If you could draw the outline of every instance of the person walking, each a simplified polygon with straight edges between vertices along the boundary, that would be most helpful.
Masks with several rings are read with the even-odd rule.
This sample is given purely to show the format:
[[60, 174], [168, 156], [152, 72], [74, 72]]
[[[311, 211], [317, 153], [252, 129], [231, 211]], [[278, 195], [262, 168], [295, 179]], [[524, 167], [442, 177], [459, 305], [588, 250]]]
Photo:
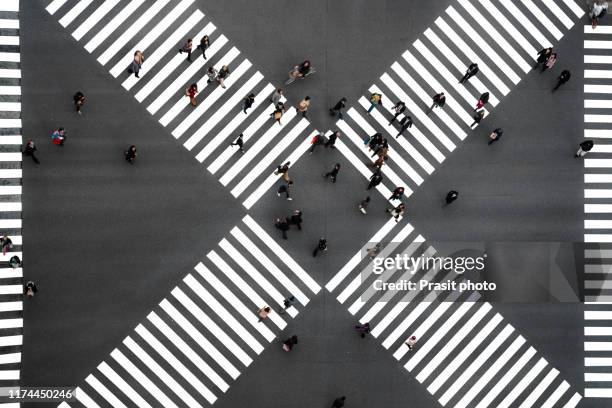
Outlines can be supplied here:
[[134, 164], [135, 161], [137, 156], [137, 150], [135, 145], [132, 145], [124, 152], [125, 160], [131, 164]]
[[36, 156], [35, 153], [37, 150], [37, 148], [34, 143], [32, 139], [30, 139], [26, 144], [23, 149], [23, 155], [32, 157], [33, 161], [37, 164], [41, 163], [40, 162]]
[[66, 132], [64, 128], [63, 127], [59, 127], [59, 128], [54, 130], [51, 135], [51, 139], [53, 144], [61, 146], [63, 146], [65, 142], [66, 138]]
[[388, 157], [387, 155], [381, 155], [383, 154], [379, 155], [377, 159], [373, 162], [373, 166], [379, 169], [384, 165]]
[[327, 240], [323, 237], [321, 237], [318, 242], [313, 252], [313, 257], [316, 257], [319, 251], [327, 251]]
[[336, 130], [329, 136], [327, 141], [324, 146], [326, 147], [324, 148], [335, 148], [335, 143], [337, 139], [340, 135], [341, 134], [340, 131]]
[[14, 255], [9, 260], [9, 266], [14, 269], [22, 266], [22, 263], [19, 257], [20, 256]]
[[553, 53], [549, 55], [546, 61], [543, 65], [541, 71], [540, 70], [541, 73], [553, 67], [557, 60], [557, 54], [558, 53], [554, 52]]
[[202, 52], [202, 55], [204, 59], [205, 61], [207, 58], [205, 54], [206, 50], [209, 48], [210, 44], [209, 36], [208, 35], [204, 35], [201, 39], [199, 44], [198, 47]]
[[404, 187], [396, 187], [393, 192], [391, 196], [388, 199], [388, 201], [395, 200], [401, 200], [403, 197], [405, 189]]
[[224, 80], [229, 76], [230, 72], [228, 65], [223, 65], [222, 67], [217, 74], [217, 81], [221, 88], [225, 89], [226, 87], [224, 84]]
[[73, 97], [73, 101], [75, 106], [75, 109], [78, 114], [82, 114], [82, 108], [85, 101], [85, 96], [81, 91], [77, 91], [74, 95]]
[[306, 118], [306, 114], [310, 104], [310, 98], [309, 96], [305, 96], [303, 100], [301, 100], [296, 108], [296, 111], [299, 115], [301, 112], [302, 116], [302, 117]]
[[435, 94], [432, 98], [432, 104], [431, 106], [426, 113], [427, 115], [431, 113], [432, 112], [434, 108], [438, 107], [443, 108], [445, 104], [445, 99], [446, 101], [445, 95], [442, 91], [441, 93]]
[[290, 180], [288, 173], [291, 163], [290, 161], [287, 162], [281, 165], [278, 165], [277, 168], [274, 173], [276, 175], [282, 175], [282, 179], [286, 182], [288, 183]]
[[333, 169], [323, 175], [323, 177], [327, 179], [328, 177], [330, 178], [332, 183], [335, 183], [341, 166], [340, 163], [336, 163], [333, 168]]
[[279, 309], [278, 314], [282, 315], [286, 313], [286, 310], [293, 306], [296, 300], [294, 296], [289, 296], [283, 300], [283, 308]]
[[294, 346], [298, 343], [298, 339], [296, 335], [293, 335], [283, 342], [283, 346], [282, 347], [284, 351], [289, 352], [292, 350], [293, 346]]
[[588, 152], [592, 150], [594, 143], [592, 140], [586, 140], [581, 143], [580, 142], [579, 148], [575, 155], [575, 158], [584, 157]]
[[400, 136], [404, 134], [404, 133], [407, 129], [412, 127], [413, 123], [411, 116], [407, 115], [406, 115], [400, 120], [399, 125], [400, 123], [400, 129], [397, 135], [396, 136], [396, 140]]
[[289, 229], [289, 225], [286, 219], [283, 219], [277, 218], [275, 222], [275, 227], [280, 230], [282, 234], [282, 238], [286, 240], [287, 238], [287, 232]]
[[485, 93], [481, 94], [474, 109], [474, 111], [479, 111], [477, 110], [481, 109], [488, 103], [489, 99], [489, 92], [483, 92]]
[[387, 209], [387, 212], [391, 213], [392, 217], [395, 218], [395, 221], [398, 222], [400, 221], [400, 217], [403, 217], [406, 208], [404, 203], [400, 203], [399, 205], [392, 209]]
[[345, 396], [341, 396], [341, 397], [335, 399], [332, 404], [331, 408], [341, 408], [344, 406], [346, 398]]
[[283, 96], [283, 92], [282, 89], [279, 88], [274, 91], [269, 100], [274, 106], [277, 106]]
[[369, 180], [370, 180], [368, 185], [367, 190], [369, 190], [377, 186], [382, 182], [383, 178], [383, 177], [379, 168], [378, 170], [373, 173]]
[[533, 67], [533, 70], [534, 69], [538, 68], [541, 64], [545, 64], [548, 58], [552, 53], [553, 52], [553, 48], [552, 47], [548, 47], [539, 51], [536, 58], [536, 63]]
[[288, 220], [289, 225], [296, 225], [298, 228], [298, 230], [302, 230], [301, 225], [303, 220], [302, 219], [302, 212], [299, 210], [294, 210], [291, 216]]
[[145, 59], [144, 55], [141, 51], [137, 51], [134, 53], [134, 57], [132, 62], [128, 68], [128, 73], [132, 74], [133, 73], [137, 79], [138, 77], [139, 79], [139, 72]]
[[32, 281], [28, 281], [25, 286], [24, 293], [30, 298], [34, 297], [35, 293], [37, 293], [37, 288], [36, 284]]
[[376, 257], [380, 252], [382, 248], [382, 244], [379, 242], [374, 245], [376, 246], [366, 249], [366, 252], [369, 258], [372, 259]]
[[243, 113], [247, 114], [247, 110], [251, 108], [253, 105], [255, 101], [255, 94], [253, 93], [248, 94], [243, 100]]
[[196, 96], [198, 92], [198, 90], [197, 83], [192, 83], [186, 90], [185, 92], [186, 96], [190, 98], [190, 103], [193, 107], [197, 106], [197, 101]]
[[207, 85], [211, 83], [216, 80], [217, 75], [217, 71], [213, 66], [209, 66], [207, 70], [206, 74], [208, 78], [207, 81]]
[[13, 247], [12, 240], [5, 234], [0, 241], [2, 246], [2, 254], [5, 255], [7, 254], [5, 253]]
[[490, 145], [495, 142], [502, 138], [503, 133], [503, 129], [501, 128], [495, 128], [490, 135], [490, 139], [488, 143]]
[[470, 129], [471, 128], [475, 125], [479, 124], [484, 117], [485, 113], [484, 109], [482, 109], [477, 111], [476, 111], [474, 115], [473, 116], [474, 122], [470, 125]]
[[372, 157], [379, 155], [377, 156], [386, 156], [388, 153], [389, 146], [388, 145], [388, 139], [384, 138], [381, 143], [374, 146], [375, 148], [374, 153], [370, 156]]
[[347, 99], [343, 96], [334, 106], [329, 109], [330, 116], [336, 116], [336, 114], [341, 121], [343, 117], [342, 111], [346, 106]]
[[283, 192], [286, 196], [286, 199], [290, 201], [294, 200], [290, 197], [290, 189], [293, 184], [293, 181], [289, 181], [288, 183], [283, 183], [278, 187], [277, 191], [277, 195], [280, 197]]
[[409, 337], [405, 343], [410, 351], [415, 347], [417, 340], [416, 336], [413, 335]]
[[466, 73], [464, 75], [458, 83], [462, 84], [467, 81], [473, 76], [477, 74], [479, 72], [479, 68], [477, 63], [471, 63], [467, 69]]
[[277, 124], [282, 125], [281, 120], [281, 119], [284, 113], [284, 105], [280, 101], [276, 106], [275, 110], [272, 112], [270, 116], [273, 117], [274, 121], [279, 123]]
[[181, 55], [183, 52], [187, 53], [187, 59], [190, 63], [191, 61], [191, 56], [193, 43], [191, 38], [188, 38], [186, 42], [178, 51]]
[[243, 138], [243, 133], [241, 133], [237, 138], [235, 141], [230, 143], [230, 146], [234, 146], [234, 145], [238, 146], [240, 152], [243, 153], [244, 153], [243, 147], [244, 143]]
[[608, 1], [604, 0], [595, 0], [589, 11], [589, 17], [591, 18], [592, 30], [596, 28], [599, 22], [599, 19], [603, 18], [606, 14], [608, 9]]
[[369, 322], [367, 322], [363, 324], [359, 324], [355, 325], [355, 328], [357, 332], [360, 336], [362, 338], [364, 338], [366, 334], [369, 334], [371, 329], [370, 330], [370, 326]]
[[398, 101], [392, 108], [395, 112], [394, 116], [393, 117], [388, 124], [390, 126], [397, 118], [400, 114], [404, 113], [405, 109], [406, 111], [406, 106], [404, 102], [402, 101]]
[[571, 77], [571, 72], [568, 70], [563, 70], [558, 77], [556, 86], [552, 89], [553, 92], [557, 90], [560, 86], [568, 82]]
[[316, 134], [311, 140], [311, 146], [309, 150], [309, 154], [311, 155], [314, 151], [316, 147], [317, 146], [325, 143], [325, 138], [323, 134]]
[[261, 322], [266, 319], [271, 312], [271, 308], [269, 306], [265, 306], [263, 307], [257, 311], [258, 318], [258, 322]]
[[370, 103], [371, 105], [367, 111], [368, 116], [372, 112], [374, 108], [379, 105], [382, 105], [382, 95], [378, 93], [372, 93], [370, 97]]
[[459, 194], [457, 191], [453, 190], [452, 190], [448, 192], [445, 198], [446, 205], [448, 205], [450, 204], [457, 199]]
[[[370, 136], [366, 144], [368, 145], [370, 151], [374, 151], [376, 152], [381, 144], [382, 144], [384, 139], [381, 133], [378, 132], [371, 136]], [[364, 142], [365, 144], [365, 139]]]
[[367, 215], [367, 208], [369, 204], [370, 200], [370, 196], [366, 196], [360, 203], [358, 206], [359, 211], [363, 214], [366, 215]]

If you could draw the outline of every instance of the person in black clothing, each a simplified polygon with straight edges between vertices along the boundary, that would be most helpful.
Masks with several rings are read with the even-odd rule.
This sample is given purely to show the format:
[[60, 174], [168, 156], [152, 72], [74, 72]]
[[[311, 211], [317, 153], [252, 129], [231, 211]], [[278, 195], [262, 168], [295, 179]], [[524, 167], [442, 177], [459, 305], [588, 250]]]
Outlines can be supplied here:
[[217, 74], [217, 78], [216, 79], [221, 88], [226, 88], [224, 81], [228, 76], [230, 72], [228, 65], [223, 65], [222, 67]]
[[503, 133], [503, 129], [501, 128], [497, 128], [493, 130], [493, 131], [490, 135], [490, 139], [488, 143], [490, 145], [495, 142], [499, 140], [502, 137]]
[[369, 138], [368, 145], [370, 150], [377, 151], [379, 146], [382, 144], [384, 139], [381, 133], [377, 132]]
[[382, 174], [381, 173], [379, 168], [370, 178], [370, 181], [368, 185], [367, 190], [369, 190], [378, 185], [382, 182], [383, 178]]
[[230, 147], [231, 146], [235, 145], [238, 146], [241, 153], [244, 153], [243, 146], [244, 142], [243, 141], [243, 134], [241, 133], [234, 142], [230, 143]]
[[206, 61], [207, 58], [205, 54], [206, 49], [208, 49], [210, 45], [209, 37], [208, 35], [204, 35], [200, 41], [200, 43], [197, 48], [199, 48], [202, 52], [203, 57]]
[[335, 399], [333, 403], [332, 404], [331, 408], [341, 408], [344, 406], [346, 398], [345, 396], [341, 396], [341, 397]]
[[286, 199], [290, 201], [293, 200], [290, 196], [290, 188], [293, 184], [293, 181], [291, 181], [282, 184], [278, 187], [277, 194], [280, 197], [282, 193], [286, 193]]
[[302, 216], [302, 212], [299, 210], [294, 210], [291, 216], [287, 221], [290, 225], [296, 225], [298, 228], [298, 230], [301, 230]]
[[324, 146], [326, 147], [335, 148], [335, 146], [334, 146], [337, 139], [340, 135], [340, 132], [338, 131], [334, 131], [329, 137], [327, 141]]
[[336, 114], [341, 121], [343, 119], [342, 110], [346, 107], [346, 103], [347, 99], [344, 97], [342, 97], [333, 107], [329, 109], [329, 112], [331, 116], [336, 116]]
[[400, 101], [399, 101], [391, 108], [396, 111], [395, 112], [394, 116], [388, 124], [390, 126], [396, 120], [399, 115], [403, 113], [406, 109], [406, 106], [404, 102]]
[[313, 138], [311, 141], [311, 146], [309, 150], [309, 154], [312, 154], [317, 146], [325, 143], [325, 139], [324, 135], [320, 134], [316, 134], [318, 135], [313, 136]]
[[470, 128], [471, 128], [475, 125], [479, 124], [484, 117], [485, 113], [484, 109], [482, 109], [478, 111], [477, 110], [473, 117], [474, 121], [470, 126]]
[[474, 111], [477, 111], [482, 108], [488, 103], [489, 99], [489, 92], [484, 92], [484, 93], [480, 95], [479, 99], [478, 99], [476, 107], [475, 106]]
[[32, 139], [28, 140], [28, 141], [23, 149], [23, 154], [26, 156], [30, 156], [36, 164], [40, 163], [38, 159], [35, 155], [35, 153], [37, 149]]
[[389, 148], [388, 141], [385, 137], [384, 139], [382, 139], [381, 143], [375, 146], [376, 147], [373, 154], [372, 153], [371, 157], [377, 156], [386, 155], [386, 150], [387, 152]]
[[325, 238], [321, 237], [318, 242], [318, 243], [313, 252], [313, 257], [316, 257], [318, 251], [327, 251], [327, 242]]
[[407, 115], [403, 117], [399, 123], [400, 125], [400, 129], [397, 135], [396, 134], [396, 139], [404, 133], [407, 129], [412, 127], [413, 123], [411, 116]]
[[82, 114], [81, 110], [85, 100], [85, 97], [83, 93], [79, 91], [77, 91], [73, 97], [73, 99], [76, 111], [78, 114]]
[[569, 70], [563, 70], [557, 79], [557, 83], [555, 87], [554, 87], [552, 91], [556, 91], [560, 86], [567, 82], [568, 82], [571, 77], [571, 74]]
[[19, 257], [20, 256], [15, 255], [11, 257], [9, 261], [9, 266], [14, 269], [22, 266], [22, 263]]
[[445, 199], [447, 205], [450, 204], [458, 198], [458, 192], [454, 190], [452, 190], [448, 192]]
[[536, 63], [533, 68], [534, 69], [539, 68], [537, 67], [541, 64], [547, 63], [546, 62], [548, 58], [552, 53], [553, 52], [553, 48], [551, 47], [547, 47], [549, 48], [545, 48], [538, 52], [537, 56]]
[[181, 55], [183, 52], [187, 53], [187, 59], [190, 63], [191, 61], [192, 45], [193, 43], [191, 38], [188, 38], [186, 42], [178, 51]]
[[426, 113], [427, 115], [432, 112], [434, 108], [438, 107], [443, 108], [445, 104], [445, 94], [442, 92], [433, 96], [432, 101], [433, 102], [431, 106]]
[[584, 157], [593, 147], [595, 143], [591, 140], [587, 140], [580, 143], [579, 148], [579, 149], [575, 155], [576, 158], [580, 157]]
[[332, 183], [335, 183], [337, 178], [337, 176], [341, 166], [339, 163], [336, 163], [331, 171], [330, 171], [325, 174], [324, 173], [324, 178], [330, 178]]
[[24, 293], [30, 298], [32, 298], [35, 294], [37, 292], [37, 288], [36, 284], [32, 281], [28, 281], [25, 286], [25, 288]]
[[359, 324], [355, 325], [356, 332], [357, 331], [360, 335], [360, 337], [364, 338], [366, 334], [369, 334], [371, 329], [370, 330], [370, 326], [369, 322], [367, 322], [363, 324]]
[[251, 108], [255, 101], [255, 97], [254, 93], [251, 93], [243, 99], [243, 111], [246, 115], [247, 113], [247, 109]]
[[137, 156], [137, 150], [135, 145], [131, 145], [128, 149], [128, 150], [124, 152], [125, 158], [125, 160], [129, 162], [130, 164], [134, 164], [134, 162]]
[[405, 187], [398, 187], [394, 189], [394, 190], [391, 197], [388, 198], [388, 201], [395, 200], [401, 200], [404, 194], [405, 189], [403, 188]]
[[282, 238], [286, 240], [287, 238], [287, 232], [289, 229], [289, 225], [286, 219], [283, 219], [277, 218], [275, 222], [275, 227], [282, 231]]
[[294, 335], [292, 336], [283, 342], [283, 350], [287, 352], [291, 351], [294, 345], [295, 345], [298, 343], [298, 339], [296, 335]]
[[465, 74], [459, 82], [459, 83], [463, 83], [469, 80], [472, 76], [476, 75], [479, 71], [478, 64], [476, 63], [471, 63], [467, 70]]
[[286, 310], [290, 308], [294, 304], [296, 299], [295, 298], [294, 296], [290, 296], [283, 300], [283, 308], [281, 309], [279, 309], [278, 314], [283, 315], [281, 314], [285, 314]]

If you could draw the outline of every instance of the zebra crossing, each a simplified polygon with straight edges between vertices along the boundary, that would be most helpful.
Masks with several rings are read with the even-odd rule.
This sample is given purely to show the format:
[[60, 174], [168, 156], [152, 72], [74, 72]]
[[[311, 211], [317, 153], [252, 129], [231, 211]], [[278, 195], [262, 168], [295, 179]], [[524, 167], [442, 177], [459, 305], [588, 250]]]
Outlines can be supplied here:
[[8, 261], [12, 256], [17, 255], [22, 259], [22, 211], [21, 196], [22, 192], [21, 113], [21, 86], [19, 20], [19, 0], [9, 0], [0, 2], [0, 213], [0, 236], [8, 235], [14, 246], [5, 253], [0, 255], [0, 386], [18, 386], [20, 378], [21, 357], [23, 326], [23, 272], [21, 267], [15, 268], [10, 267]]
[[612, 44], [612, 26], [599, 26], [594, 30], [589, 26], [584, 26], [584, 92], [585, 96], [584, 105], [585, 110], [584, 119], [585, 130], [584, 137], [594, 141], [594, 147], [584, 159], [585, 205], [585, 233], [584, 237], [585, 247], [584, 287], [585, 305], [584, 317], [585, 381], [585, 397], [612, 398], [612, 299], [612, 281], [609, 276], [612, 253], [612, 235], [609, 230], [612, 229], [610, 197], [610, 191], [612, 160], [612, 146], [609, 142], [612, 132], [609, 110], [612, 106], [610, 83], [612, 76], [612, 60], [609, 54], [610, 44]]
[[[110, 354], [76, 389], [76, 400], [86, 408], [139, 406], [144, 407], [170, 407], [187, 406], [191, 408], [209, 406], [218, 399], [265, 348], [308, 303], [311, 297], [322, 289], [280, 246], [280, 245], [247, 214], [230, 232], [171, 292]], [[267, 305], [273, 309], [268, 318], [260, 322], [256, 312]], [[292, 296], [295, 302], [287, 307], [283, 301]], [[64, 402], [59, 407], [69, 407], [70, 403]]]
[[[363, 138], [378, 132], [388, 139], [390, 150], [389, 158], [381, 169], [385, 177], [386, 190], [404, 185], [406, 197], [410, 196], [423, 182], [467, 136], [473, 121], [473, 110], [480, 95], [485, 92], [490, 92], [489, 106], [494, 109], [519, 81], [531, 71], [538, 51], [559, 41], [584, 13], [574, 0], [528, 0], [495, 2], [490, 0], [457, 0], [412, 45], [367, 91], [382, 94], [382, 103], [368, 115], [370, 94], [361, 96], [358, 101], [336, 125], [346, 138], [340, 151], [361, 162], [373, 163]], [[403, 101], [414, 123], [403, 135], [398, 137], [398, 123], [389, 126], [393, 107], [397, 101]], [[442, 92], [446, 95], [446, 107], [438, 108], [427, 114], [433, 95]], [[464, 84], [458, 84], [468, 66], [474, 62], [478, 64], [480, 72]], [[485, 118], [491, 112], [485, 108]], [[406, 115], [400, 114], [398, 121]]]
[[[101, 65], [159, 121], [213, 175], [249, 210], [280, 176], [273, 174], [277, 164], [289, 161], [294, 164], [305, 153], [314, 134], [319, 133], [291, 108], [283, 116], [280, 125], [271, 118], [274, 106], [269, 99], [276, 87], [265, 81], [263, 76], [196, 6], [195, 0], [158, 0], [152, 3], [141, 0], [109, 0], [102, 2], [66, 0], [53, 0], [46, 8]], [[204, 59], [200, 51], [194, 50], [191, 63], [177, 51], [186, 38], [192, 38], [196, 45], [205, 34], [211, 39]], [[207, 83], [206, 71], [211, 65], [217, 70], [227, 64], [231, 70], [223, 87]], [[125, 72], [136, 50], [143, 52], [146, 57], [138, 78]], [[193, 108], [185, 94], [185, 89], [194, 83], [198, 84], [198, 105]], [[255, 103], [245, 114], [242, 110], [242, 99], [250, 93], [255, 93]], [[242, 133], [246, 151], [242, 154], [237, 147], [229, 145]]]
[[[374, 274], [372, 258], [363, 254], [377, 243], [382, 244], [378, 257], [413, 256], [435, 257], [437, 252], [409, 223], [396, 223], [391, 219], [354, 255], [325, 286], [361, 323], [370, 323], [371, 335], [380, 341], [383, 347], [393, 353], [393, 357], [425, 387], [443, 406], [484, 408], [489, 407], [548, 407], [575, 407], [582, 398], [559, 375], [559, 371], [553, 367], [530, 346], [522, 336], [475, 291], [428, 290], [379, 290], [381, 283], [416, 282], [420, 281], [435, 282], [461, 281], [461, 275], [452, 270], [445, 270], [435, 263], [431, 268], [424, 267], [413, 270], [386, 269], [380, 274]], [[418, 338], [416, 348], [411, 351], [405, 343], [412, 334]]]

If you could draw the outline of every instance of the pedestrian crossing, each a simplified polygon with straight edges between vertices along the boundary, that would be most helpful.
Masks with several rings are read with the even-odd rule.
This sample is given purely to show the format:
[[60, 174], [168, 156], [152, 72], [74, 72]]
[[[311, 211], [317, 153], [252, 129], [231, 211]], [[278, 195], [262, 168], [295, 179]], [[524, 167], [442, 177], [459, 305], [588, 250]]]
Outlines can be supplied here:
[[[137, 406], [142, 407], [204, 407], [213, 404], [254, 360], [298, 314], [322, 288], [293, 260], [268, 233], [247, 215], [206, 256], [136, 328], [77, 388], [75, 403], [62, 403], [59, 407], [84, 406], [88, 408]], [[258, 310], [268, 306], [273, 309], [266, 319], [258, 322]], [[283, 302], [291, 297], [293, 301], [288, 305]]]
[[[313, 135], [317, 133], [306, 119], [296, 114], [293, 109], [286, 110], [279, 125], [270, 117], [275, 108], [269, 99], [275, 88], [231, 42], [198, 7], [195, 0], [158, 0], [152, 3], [141, 0], [109, 0], [102, 2], [67, 0], [53, 0], [45, 7], [97, 61], [164, 127], [212, 174], [249, 210], [274, 184], [280, 176], [273, 174], [277, 164], [289, 161], [293, 164], [306, 152]], [[229, 66], [230, 74], [224, 81], [225, 89], [215, 82], [208, 84], [207, 69], [212, 66], [217, 72], [224, 64]], [[136, 50], [145, 54], [145, 60], [137, 78], [126, 71]], [[186, 54], [176, 52], [188, 37], [193, 39], [194, 47], [191, 62], [186, 61]], [[197, 106], [192, 106], [184, 91], [193, 83], [198, 85]], [[210, 37], [210, 46], [206, 51], [206, 60], [195, 47], [205, 34]], [[255, 94], [255, 103], [245, 114], [242, 109], [242, 100], [250, 93]], [[243, 133], [244, 152], [229, 144]]]
[[[560, 375], [559, 371], [553, 367], [531, 347], [521, 335], [475, 291], [444, 290], [439, 288], [408, 290], [396, 289], [380, 290], [382, 284], [409, 282], [444, 283], [449, 281], [462, 282], [461, 274], [441, 267], [439, 263], [413, 269], [386, 268], [379, 274], [374, 273], [374, 260], [366, 254], [377, 242], [382, 244], [378, 257], [434, 257], [438, 252], [408, 223], [390, 220], [354, 255], [326, 285], [326, 289], [336, 297], [361, 324], [370, 323], [371, 335], [379, 341], [407, 371], [413, 375], [442, 406], [465, 407], [539, 407], [576, 407], [581, 398]], [[405, 343], [412, 334], [417, 338], [416, 347], [411, 351]]]
[[[351, 151], [350, 158], [372, 165], [375, 159], [368, 150], [363, 138], [379, 132], [389, 141], [389, 158], [382, 167], [386, 189], [404, 186], [406, 197], [410, 196], [424, 181], [468, 135], [474, 122], [474, 109], [481, 93], [490, 92], [489, 104], [485, 106], [485, 118], [532, 69], [538, 50], [555, 44], [585, 13], [574, 0], [528, 0], [495, 2], [490, 0], [457, 0], [413, 43], [367, 91], [336, 125], [344, 136], [343, 153]], [[436, 108], [428, 114], [433, 95], [444, 92], [446, 100], [445, 108]], [[461, 85], [459, 81], [471, 63], [478, 63], [479, 73]], [[394, 114], [393, 108], [397, 101], [404, 101], [407, 109], [393, 124], [389, 123]], [[398, 121], [410, 114], [414, 124], [398, 137], [400, 129]], [[382, 94], [382, 104], [368, 114], [371, 104], [369, 98], [372, 93]], [[496, 126], [485, 120], [484, 124], [492, 129]]]
[[22, 260], [22, 186], [21, 86], [19, 20], [19, 0], [9, 0], [0, 2], [0, 213], [0, 236], [8, 235], [12, 242], [12, 247], [4, 254], [0, 254], [0, 387], [19, 386], [20, 375], [23, 325], [23, 271], [21, 267], [13, 268], [9, 266], [9, 259], [16, 255]]
[[609, 110], [612, 106], [610, 83], [612, 76], [612, 61], [607, 54], [612, 42], [612, 26], [598, 26], [594, 31], [590, 25], [584, 27], [584, 109], [584, 137], [594, 141], [594, 146], [584, 159], [585, 236], [584, 298], [585, 304], [584, 318], [585, 380], [585, 397], [598, 398], [612, 398], [612, 342], [612, 281], [609, 277], [612, 254], [612, 240], [610, 216], [612, 212], [609, 191], [612, 180], [610, 172], [612, 165], [612, 144], [607, 144], [611, 134]]

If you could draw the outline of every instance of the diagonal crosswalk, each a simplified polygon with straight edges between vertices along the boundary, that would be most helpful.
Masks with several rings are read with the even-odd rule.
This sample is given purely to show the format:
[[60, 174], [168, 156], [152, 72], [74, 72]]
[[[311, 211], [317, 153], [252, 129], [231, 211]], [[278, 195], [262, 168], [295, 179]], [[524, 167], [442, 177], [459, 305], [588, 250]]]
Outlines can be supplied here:
[[[391, 219], [350, 259], [326, 285], [326, 289], [336, 297], [360, 323], [370, 323], [371, 332], [404, 368], [413, 375], [442, 406], [465, 407], [576, 407], [581, 398], [548, 362], [537, 353], [516, 330], [475, 291], [462, 291], [431, 287], [418, 288], [419, 282], [442, 283], [451, 281], [462, 282], [462, 275], [452, 270], [446, 270], [438, 263], [407, 269], [385, 268], [381, 273], [374, 273], [374, 261], [365, 252], [376, 243], [382, 243], [378, 258], [401, 256], [418, 258], [436, 256], [436, 250], [408, 223], [396, 223]], [[400, 284], [404, 282], [417, 282], [417, 290], [406, 290], [394, 288], [382, 289], [382, 284]], [[417, 346], [411, 351], [405, 343], [411, 335], [417, 336]]]
[[[247, 215], [185, 278], [170, 293], [122, 342], [77, 388], [76, 399], [86, 408], [110, 406], [115, 407], [141, 406], [148, 407], [199, 407], [212, 405], [254, 360], [298, 314], [321, 289], [308, 273], [297, 264], [263, 228]], [[266, 319], [260, 322], [257, 311], [268, 305], [272, 310]], [[283, 302], [291, 297], [295, 298], [288, 306]], [[71, 406], [64, 401], [59, 407]]]
[[[382, 167], [386, 189], [392, 190], [398, 186], [405, 186], [405, 196], [410, 196], [424, 181], [469, 134], [473, 121], [474, 109], [481, 93], [490, 92], [489, 102], [485, 107], [485, 122], [488, 115], [532, 69], [538, 51], [559, 41], [585, 13], [575, 1], [528, 0], [496, 2], [489, 0], [456, 0], [402, 55], [368, 90], [336, 125], [343, 134], [345, 140], [341, 150], [349, 159], [372, 164], [375, 159], [363, 139], [379, 132], [390, 143], [388, 159]], [[434, 94], [442, 92], [446, 95], [446, 105], [427, 113]], [[407, 109], [394, 124], [388, 124], [394, 114], [392, 109], [397, 101], [405, 102]], [[479, 73], [461, 85], [459, 81], [471, 63], [478, 63]], [[382, 104], [368, 114], [370, 106], [369, 97], [372, 92], [382, 94]], [[410, 115], [414, 123], [399, 137], [399, 121], [406, 115]], [[609, 63], [609, 56], [596, 57], [602, 59], [600, 63]]]
[[[138, 102], [179, 140], [211, 174], [215, 175], [246, 208], [250, 209], [273, 185], [280, 176], [273, 174], [278, 163], [290, 161], [294, 164], [308, 149], [309, 143], [316, 131], [306, 119], [297, 116], [292, 108], [285, 113], [279, 126], [270, 116], [274, 109], [269, 99], [275, 88], [231, 42], [197, 6], [196, 0], [157, 0], [153, 3], [142, 0], [109, 0], [102, 2], [79, 0], [53, 0], [45, 7], [71, 34]], [[215, 82], [208, 84], [206, 72], [212, 65], [217, 71], [224, 65], [229, 65], [230, 73], [222, 87]], [[126, 72], [136, 51], [141, 51], [146, 57], [138, 78]], [[192, 38], [194, 46], [191, 62], [186, 61], [186, 54], [180, 54], [176, 51], [188, 38]], [[184, 91], [194, 82], [198, 87], [198, 105], [193, 107]], [[205, 34], [210, 37], [210, 46], [206, 51], [206, 60], [195, 47]], [[242, 110], [242, 99], [250, 93], [256, 94], [255, 103], [245, 114]], [[244, 153], [230, 143], [243, 133]], [[10, 76], [17, 73], [7, 71], [3, 75]]]

